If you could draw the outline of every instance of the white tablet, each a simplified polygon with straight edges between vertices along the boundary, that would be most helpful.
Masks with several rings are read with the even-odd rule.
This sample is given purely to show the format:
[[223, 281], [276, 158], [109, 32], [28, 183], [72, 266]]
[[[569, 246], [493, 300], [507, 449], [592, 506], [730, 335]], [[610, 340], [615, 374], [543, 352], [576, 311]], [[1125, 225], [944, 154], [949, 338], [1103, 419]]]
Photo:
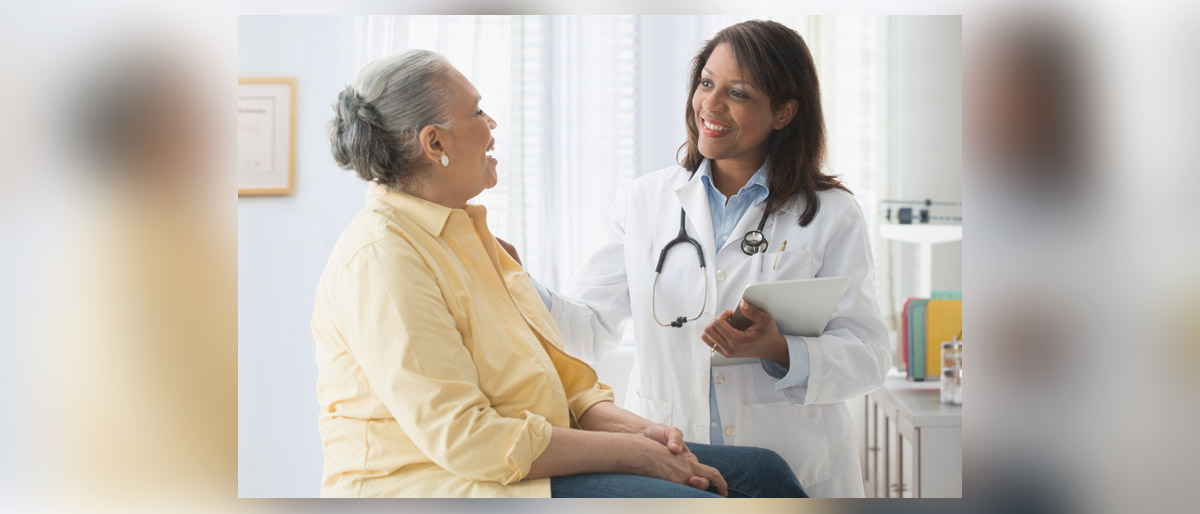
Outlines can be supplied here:
[[[741, 298], [760, 308], [773, 317], [781, 333], [787, 335], [818, 337], [824, 330], [850, 283], [848, 276], [752, 283], [747, 286]], [[749, 363], [756, 363], [759, 359], [749, 358], [727, 358], [718, 353], [713, 353], [711, 362], [713, 366]], [[738, 308], [734, 308], [735, 317], [741, 314]]]

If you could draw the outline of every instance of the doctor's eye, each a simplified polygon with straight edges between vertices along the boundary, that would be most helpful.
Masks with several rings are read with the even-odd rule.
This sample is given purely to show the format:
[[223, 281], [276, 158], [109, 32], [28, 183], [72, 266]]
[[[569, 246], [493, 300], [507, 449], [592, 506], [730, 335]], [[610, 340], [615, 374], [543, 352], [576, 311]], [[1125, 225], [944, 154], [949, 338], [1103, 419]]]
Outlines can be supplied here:
[[711, 80], [707, 78], [702, 78], [699, 83], [701, 86], [710, 89], [714, 86]]
[[483, 114], [483, 109], [479, 108], [478, 108], [475, 113], [474, 115], [477, 116], [479, 116]]
[[737, 98], [746, 99], [750, 98], [747, 94], [739, 90], [733, 89], [735, 90], [731, 90], [731, 95]]

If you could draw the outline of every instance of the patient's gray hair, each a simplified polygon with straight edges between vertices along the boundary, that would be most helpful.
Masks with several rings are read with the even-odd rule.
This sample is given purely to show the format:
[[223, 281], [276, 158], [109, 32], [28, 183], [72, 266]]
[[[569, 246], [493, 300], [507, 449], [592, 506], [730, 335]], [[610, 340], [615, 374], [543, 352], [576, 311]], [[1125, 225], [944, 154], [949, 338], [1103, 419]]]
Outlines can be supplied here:
[[362, 180], [375, 181], [396, 189], [409, 185], [416, 174], [432, 163], [424, 156], [418, 137], [420, 130], [430, 124], [446, 130], [450, 123], [449, 110], [453, 101], [452, 94], [448, 87], [447, 73], [452, 67], [442, 55], [426, 50], [412, 50], [372, 62], [359, 73], [354, 84], [345, 88], [334, 105], [335, 117], [328, 125], [333, 157], [340, 167], [355, 170]]

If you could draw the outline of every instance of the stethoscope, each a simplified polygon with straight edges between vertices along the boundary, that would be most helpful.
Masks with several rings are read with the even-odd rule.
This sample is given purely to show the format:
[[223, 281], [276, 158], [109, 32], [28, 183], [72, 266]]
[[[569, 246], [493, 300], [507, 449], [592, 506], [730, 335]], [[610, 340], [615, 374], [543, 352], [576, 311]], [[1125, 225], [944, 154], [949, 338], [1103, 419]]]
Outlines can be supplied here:
[[[661, 326], [679, 328], [687, 322], [696, 320], [704, 313], [709, 293], [708, 279], [704, 280], [705, 286], [704, 302], [699, 312], [693, 317], [680, 316], [669, 323], [663, 323], [658, 319], [655, 299], [658, 279], [664, 265], [667, 254], [674, 245], [681, 243], [686, 243], [692, 245], [697, 253], [700, 268], [704, 270], [706, 265], [701, 246], [695, 239], [690, 237], [686, 231], [686, 213], [681, 207], [679, 232], [676, 238], [666, 244], [662, 250], [655, 269], [655, 276], [652, 288], [652, 314], [656, 323]], [[750, 256], [765, 252], [768, 246], [768, 242], [763, 232], [768, 216], [768, 211], [764, 209], [757, 228], [746, 233], [741, 243], [741, 248], [744, 253]]]

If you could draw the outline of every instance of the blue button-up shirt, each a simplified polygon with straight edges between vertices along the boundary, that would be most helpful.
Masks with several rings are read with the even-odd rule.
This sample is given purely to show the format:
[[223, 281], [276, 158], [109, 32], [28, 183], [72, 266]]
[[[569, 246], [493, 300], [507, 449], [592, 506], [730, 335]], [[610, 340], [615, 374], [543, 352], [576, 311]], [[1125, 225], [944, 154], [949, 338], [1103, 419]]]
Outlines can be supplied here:
[[[765, 201], [769, 193], [766, 180], [768, 159], [733, 197], [727, 198], [712, 185], [710, 161], [706, 158], [699, 167], [696, 173], [705, 186], [710, 207], [711, 221], [714, 230], [715, 248], [719, 251], [749, 207]], [[806, 341], [798, 336], [785, 335], [789, 352], [789, 368], [772, 361], [760, 358], [760, 363], [767, 374], [777, 380], [776, 391], [792, 387], [807, 387], [810, 373], [810, 359]], [[717, 373], [710, 370], [710, 444], [720, 445], [724, 444], [723, 426], [717, 401], [716, 386], [714, 378]], [[552, 293], [534, 278], [533, 283], [548, 310], [552, 304]]]
[[[727, 198], [712, 184], [710, 161], [706, 158], [695, 172], [706, 187], [715, 239], [715, 249], [719, 251], [731, 235], [732, 231], [751, 206], [764, 202], [769, 194], [766, 177], [769, 158], [735, 195]], [[767, 359], [759, 359], [764, 371], [777, 380], [776, 389], [798, 386], [807, 387], [809, 375], [809, 354], [806, 342], [800, 336], [785, 336], [789, 351], [789, 368]], [[716, 370], [710, 370], [710, 444], [724, 445], [724, 436], [717, 398], [717, 385], [713, 377], [717, 375]], [[729, 384], [722, 387], [733, 387]]]

